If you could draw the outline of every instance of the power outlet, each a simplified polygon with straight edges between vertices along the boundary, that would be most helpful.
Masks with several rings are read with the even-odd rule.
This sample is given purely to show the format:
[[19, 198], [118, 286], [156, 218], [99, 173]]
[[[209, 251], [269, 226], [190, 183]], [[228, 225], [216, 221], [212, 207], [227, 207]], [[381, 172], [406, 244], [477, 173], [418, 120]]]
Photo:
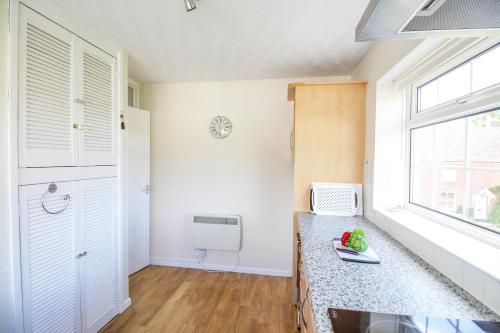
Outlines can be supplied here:
[[195, 249], [195, 257], [200, 258], [198, 259], [202, 259], [205, 258], [207, 255], [207, 250], [205, 249]]

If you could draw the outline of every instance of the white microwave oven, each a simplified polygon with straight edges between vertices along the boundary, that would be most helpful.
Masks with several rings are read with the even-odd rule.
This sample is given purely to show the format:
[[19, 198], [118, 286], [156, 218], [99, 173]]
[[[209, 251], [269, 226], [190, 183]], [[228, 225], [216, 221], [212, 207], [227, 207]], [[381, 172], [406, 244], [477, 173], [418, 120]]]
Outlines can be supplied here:
[[362, 184], [338, 183], [327, 183], [313, 182], [311, 186], [310, 197], [310, 208], [313, 213], [319, 215], [348, 216], [363, 215], [362, 194]]

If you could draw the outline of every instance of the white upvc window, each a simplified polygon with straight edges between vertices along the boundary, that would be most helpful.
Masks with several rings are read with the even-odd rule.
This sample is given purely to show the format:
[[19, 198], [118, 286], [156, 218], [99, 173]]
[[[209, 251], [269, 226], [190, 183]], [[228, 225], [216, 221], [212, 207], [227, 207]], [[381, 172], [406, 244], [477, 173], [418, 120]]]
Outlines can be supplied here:
[[140, 85], [136, 82], [132, 80], [129, 79], [128, 86], [128, 106], [138, 108], [139, 106], [139, 89]]
[[413, 208], [441, 218], [446, 217], [457, 223], [468, 223], [500, 234], [500, 45], [489, 42], [477, 47], [474, 53], [466, 52], [449, 63], [439, 67], [421, 79], [409, 85], [406, 99], [408, 108], [406, 126], [407, 151], [406, 204], [409, 209]]

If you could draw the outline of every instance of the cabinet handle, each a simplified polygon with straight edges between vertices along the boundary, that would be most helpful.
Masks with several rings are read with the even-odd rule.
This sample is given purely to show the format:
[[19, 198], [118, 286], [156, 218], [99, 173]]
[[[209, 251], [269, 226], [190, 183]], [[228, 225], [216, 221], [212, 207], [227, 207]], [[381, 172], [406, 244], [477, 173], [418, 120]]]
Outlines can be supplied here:
[[74, 102], [80, 104], [85, 105], [88, 103], [84, 100], [79, 98], [75, 98], [74, 101]]
[[315, 204], [314, 197], [314, 191], [312, 188], [310, 191], [310, 208], [311, 212], [314, 212], [314, 209], [313, 208]]

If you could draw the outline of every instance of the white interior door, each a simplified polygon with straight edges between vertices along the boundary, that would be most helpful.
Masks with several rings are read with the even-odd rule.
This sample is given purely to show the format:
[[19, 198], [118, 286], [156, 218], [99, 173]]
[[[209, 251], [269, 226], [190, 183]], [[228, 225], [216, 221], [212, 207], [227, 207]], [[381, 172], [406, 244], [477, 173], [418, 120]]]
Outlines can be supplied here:
[[129, 274], [132, 274], [149, 265], [150, 261], [150, 112], [134, 108], [128, 108], [127, 117], [127, 174], [128, 228], [129, 242], [128, 240]]
[[116, 160], [115, 137], [116, 131], [116, 127], [119, 121], [116, 111], [115, 95], [115, 59], [109, 55], [88, 43], [81, 41], [78, 56], [78, 61], [81, 67], [81, 78], [79, 78], [79, 90], [81, 91], [83, 100], [83, 111], [81, 115], [80, 123], [84, 126], [80, 140], [79, 164], [82, 166], [103, 165], [116, 165]]
[[82, 287], [81, 298], [83, 333], [95, 333], [104, 326], [118, 313], [117, 298], [117, 246], [116, 233], [117, 229], [116, 216], [116, 177], [78, 181], [80, 200], [79, 204], [80, 230], [82, 249], [80, 261], [81, 265], [80, 276]]
[[73, 67], [73, 55], [75, 43], [74, 36], [63, 28], [23, 6], [20, 6], [19, 39], [19, 167], [76, 166], [78, 156], [77, 131], [72, 128], [75, 121], [76, 106], [73, 101], [74, 95], [73, 79], [75, 71]]
[[21, 249], [23, 308], [25, 323], [25, 332], [48, 332], [61, 333], [80, 332], [81, 322], [80, 314], [79, 249], [77, 215], [78, 211], [77, 206], [78, 199], [75, 187], [75, 182], [61, 182], [49, 188], [49, 184], [44, 184], [23, 186], [19, 187], [19, 198]]

